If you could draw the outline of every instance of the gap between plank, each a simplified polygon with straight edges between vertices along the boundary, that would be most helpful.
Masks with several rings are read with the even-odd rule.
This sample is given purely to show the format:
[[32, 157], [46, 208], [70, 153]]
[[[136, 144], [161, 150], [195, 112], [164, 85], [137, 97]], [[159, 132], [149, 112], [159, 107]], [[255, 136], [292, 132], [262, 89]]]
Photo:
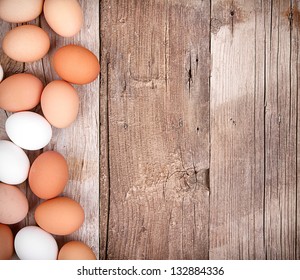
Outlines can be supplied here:
[[208, 115], [209, 120], [208, 137], [208, 142], [209, 140], [208, 147], [209, 145], [208, 152], [208, 187], [209, 189], [208, 206], [208, 251], [207, 256], [209, 260], [210, 258], [210, 240], [211, 212], [211, 188], [210, 184], [211, 180], [210, 181], [211, 171], [211, 84], [212, 64], [212, 54], [211, 50], [212, 40], [212, 0], [210, 0], [210, 5], [209, 14], [210, 12], [209, 20], [210, 18], [209, 25], [209, 44], [210, 64], [209, 62], [210, 67], [209, 72], [210, 70], [208, 84], [209, 82], [208, 89], [209, 98]]
[[[99, 180], [99, 193], [98, 191], [99, 196], [98, 197], [99, 205], [98, 212], [99, 222], [98, 249], [98, 258], [100, 261], [101, 257], [101, 202], [100, 204], [101, 198], [101, 193], [100, 189], [101, 189], [100, 183], [101, 179], [101, 168], [100, 164], [101, 156], [101, 151], [100, 147], [101, 143], [101, 134], [100, 136], [101, 130], [101, 120], [100, 116], [101, 100], [100, 96], [101, 88], [101, 82], [102, 78], [101, 71], [100, 69], [99, 80], [99, 97], [98, 101], [99, 111], [99, 119], [98, 126], [99, 136], [98, 134], [99, 140], [98, 154], [99, 160], [98, 176]], [[99, 10], [98, 8], [99, 16], [99, 53], [98, 51], [99, 58], [100, 64], [102, 60], [102, 55], [101, 48], [102, 44], [101, 37], [101, 7], [102, 1], [100, 0], [99, 3]]]
[[107, 147], [106, 153], [107, 157], [107, 168], [108, 184], [107, 205], [107, 213], [106, 232], [106, 236], [105, 255], [105, 259], [108, 259], [109, 232], [110, 212], [110, 204], [111, 190], [110, 169], [110, 147], [109, 138], [110, 132], [109, 119], [109, 89], [108, 85], [109, 81], [109, 62], [107, 62], [106, 65], [106, 79], [107, 83], [106, 94], [106, 122], [107, 134], [106, 132], [107, 140], [106, 139]]

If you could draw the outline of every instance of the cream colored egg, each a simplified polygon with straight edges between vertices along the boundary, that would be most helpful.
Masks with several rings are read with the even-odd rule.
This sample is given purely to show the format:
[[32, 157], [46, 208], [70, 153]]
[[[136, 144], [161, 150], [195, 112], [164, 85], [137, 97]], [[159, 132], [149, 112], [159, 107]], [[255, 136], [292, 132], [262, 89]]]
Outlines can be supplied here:
[[83, 14], [80, 6], [77, 0], [45, 0], [44, 5], [44, 12], [45, 18], [50, 27], [58, 34], [64, 37], [70, 37], [74, 35], [79, 32], [81, 27], [83, 23]]
[[15, 23], [20, 23], [30, 21], [36, 18], [41, 14], [43, 6], [43, 0], [0, 0], [0, 18], [4, 20], [5, 21]]
[[50, 82], [43, 91], [41, 99], [41, 105], [43, 113], [45, 117], [49, 122], [52, 126], [59, 128], [63, 128], [67, 127], [72, 124], [75, 120], [78, 114], [79, 108], [79, 98], [77, 93], [75, 89], [68, 83], [60, 80]]
[[50, 47], [50, 40], [48, 34], [44, 30], [37, 26], [33, 25], [23, 25], [15, 28], [9, 31], [3, 38], [2, 47], [5, 54], [12, 59], [21, 62], [32, 62], [40, 59], [46, 55]]

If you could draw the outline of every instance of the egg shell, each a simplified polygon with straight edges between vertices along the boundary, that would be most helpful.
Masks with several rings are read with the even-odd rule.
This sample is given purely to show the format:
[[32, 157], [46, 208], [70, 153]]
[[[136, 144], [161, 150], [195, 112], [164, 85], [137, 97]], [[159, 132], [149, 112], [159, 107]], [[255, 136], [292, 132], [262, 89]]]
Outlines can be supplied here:
[[15, 185], [23, 183], [27, 179], [29, 171], [30, 166], [30, 162], [25, 152], [19, 147], [13, 143], [9, 141], [5, 140], [0, 140], [0, 179], [3, 183]]
[[0, 82], [2, 82], [4, 76], [4, 72], [2, 67], [0, 64]]
[[38, 114], [33, 112], [24, 111], [12, 114], [6, 121], [5, 126], [7, 134], [12, 141], [17, 145], [22, 148], [28, 150], [37, 150], [41, 149], [47, 145], [50, 141], [52, 136], [52, 130], [51, 126], [45, 118]]
[[14, 243], [13, 234], [9, 226], [2, 224], [0, 224], [0, 260], [10, 260], [13, 254], [14, 248], [13, 241]]
[[83, 209], [80, 204], [73, 200], [67, 197], [57, 197], [43, 202], [36, 208], [35, 213], [35, 219], [37, 224], [43, 229], [48, 232], [52, 234], [59, 235], [66, 235], [70, 234], [74, 232], [80, 228], [84, 221], [84, 213]]
[[97, 77], [100, 71], [100, 65], [96, 56], [89, 50], [81, 46], [75, 45], [69, 45], [59, 48], [54, 54], [52, 60], [52, 64], [57, 74], [64, 80], [74, 84], [86, 84], [94, 81]]
[[50, 40], [48, 34], [44, 30], [37, 26], [33, 25], [23, 25], [14, 28], [7, 33], [3, 38], [2, 47], [5, 54], [12, 59], [21, 62], [31, 62], [36, 61], [40, 59], [46, 55], [50, 47]]
[[64, 81], [60, 81], [56, 80], [58, 81], [53, 81], [48, 84], [43, 91], [41, 98], [41, 105], [44, 116], [48, 120], [50, 124], [57, 128], [65, 128], [72, 124], [75, 120], [78, 114], [79, 108], [79, 98], [77, 93], [75, 89], [68, 83]]
[[5, 21], [13, 23], [20, 23], [30, 21], [36, 18], [41, 14], [43, 6], [43, 0], [1, 0], [0, 3], [0, 18], [4, 20]]
[[81, 8], [77, 0], [45, 0], [44, 5], [44, 12], [45, 18], [50, 27], [59, 35], [65, 37], [69, 37], [73, 36], [79, 32], [83, 23], [83, 13]]
[[58, 256], [58, 260], [96, 260], [96, 257], [91, 248], [84, 243], [79, 241], [71, 241], [63, 245], [63, 246], [60, 250]]
[[0, 223], [7, 224], [14, 224], [19, 222], [25, 218], [28, 212], [29, 208], [28, 201], [26, 197], [23, 193], [18, 187], [0, 183]]
[[5, 79], [0, 85], [0, 108], [1, 108], [7, 111], [13, 112], [30, 110], [39, 104], [41, 96], [43, 89], [43, 84], [38, 78], [31, 74], [23, 73], [15, 74]]
[[52, 235], [46, 232], [40, 228], [36, 226], [28, 226], [23, 228], [17, 233], [14, 241], [14, 245], [17, 256], [22, 260], [57, 260], [58, 248], [56, 241]]
[[55, 197], [62, 193], [68, 181], [68, 168], [67, 163], [64, 157], [60, 153], [53, 151], [46, 151], [38, 156], [34, 161], [30, 169], [28, 179], [30, 187], [33, 193], [40, 198], [45, 199], [50, 199]]

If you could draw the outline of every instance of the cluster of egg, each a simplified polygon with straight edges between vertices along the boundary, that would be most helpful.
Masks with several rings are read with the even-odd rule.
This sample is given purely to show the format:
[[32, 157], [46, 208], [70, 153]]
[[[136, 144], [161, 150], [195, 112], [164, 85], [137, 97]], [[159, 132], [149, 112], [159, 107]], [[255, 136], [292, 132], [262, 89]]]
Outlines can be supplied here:
[[[78, 241], [67, 242], [59, 251], [54, 235], [68, 235], [79, 229], [84, 221], [84, 211], [80, 204], [71, 198], [60, 196], [69, 180], [67, 161], [61, 154], [55, 151], [46, 151], [39, 155], [30, 166], [30, 162], [24, 150], [30, 151], [42, 149], [50, 142], [52, 135], [52, 126], [58, 128], [65, 128], [75, 121], [79, 108], [79, 96], [72, 84], [87, 84], [96, 79], [101, 69], [97, 58], [90, 50], [78, 45], [68, 45], [57, 49], [52, 58], [52, 66], [62, 80], [52, 81], [45, 86], [37, 77], [28, 73], [20, 73], [9, 76], [0, 83], [0, 108], [13, 113], [6, 121], [5, 130], [10, 140], [0, 140], [0, 259], [10, 259], [14, 250], [20, 259], [96, 259], [92, 250], [85, 243]], [[77, 0], [0, 0], [0, 18], [8, 22], [19, 23], [27, 22], [36, 18], [43, 12], [47, 22], [54, 32], [65, 37], [71, 37], [80, 31], [83, 21], [83, 13]], [[5, 54], [12, 59], [21, 62], [32, 62], [40, 59], [46, 55], [50, 48], [50, 40], [48, 34], [38, 26], [28, 24], [17, 27], [9, 31], [3, 38], [2, 47]], [[15, 224], [21, 221], [26, 217], [29, 210], [28, 200], [24, 194], [16, 185], [20, 184], [27, 180], [34, 195], [44, 200], [35, 210], [34, 216], [37, 225], [23, 227], [14, 237], [9, 225]], [[43, 115], [31, 111], [40, 103]], [[0, 66], [0, 82], [3, 77], [3, 70]]]

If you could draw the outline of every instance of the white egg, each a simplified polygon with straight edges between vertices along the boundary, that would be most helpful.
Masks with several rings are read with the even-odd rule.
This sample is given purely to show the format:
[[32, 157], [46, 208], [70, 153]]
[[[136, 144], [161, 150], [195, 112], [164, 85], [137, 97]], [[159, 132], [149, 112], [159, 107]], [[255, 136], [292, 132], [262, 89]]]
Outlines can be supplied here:
[[4, 76], [4, 72], [2, 67], [0, 64], [0, 83], [2, 81]]
[[36, 226], [28, 226], [21, 229], [16, 235], [14, 243], [15, 251], [18, 257], [22, 260], [56, 260], [58, 252], [58, 246], [53, 236], [47, 232]]
[[27, 179], [29, 171], [30, 166], [30, 162], [27, 156], [24, 151], [13, 143], [9, 141], [5, 140], [0, 140], [0, 181], [4, 183], [13, 185], [23, 183]]
[[47, 145], [50, 141], [52, 136], [52, 130], [51, 126], [45, 118], [38, 114], [33, 112], [19, 112], [11, 115], [7, 120], [5, 126], [7, 134], [12, 141], [17, 145], [22, 148], [28, 150], [37, 150], [41, 149]]

